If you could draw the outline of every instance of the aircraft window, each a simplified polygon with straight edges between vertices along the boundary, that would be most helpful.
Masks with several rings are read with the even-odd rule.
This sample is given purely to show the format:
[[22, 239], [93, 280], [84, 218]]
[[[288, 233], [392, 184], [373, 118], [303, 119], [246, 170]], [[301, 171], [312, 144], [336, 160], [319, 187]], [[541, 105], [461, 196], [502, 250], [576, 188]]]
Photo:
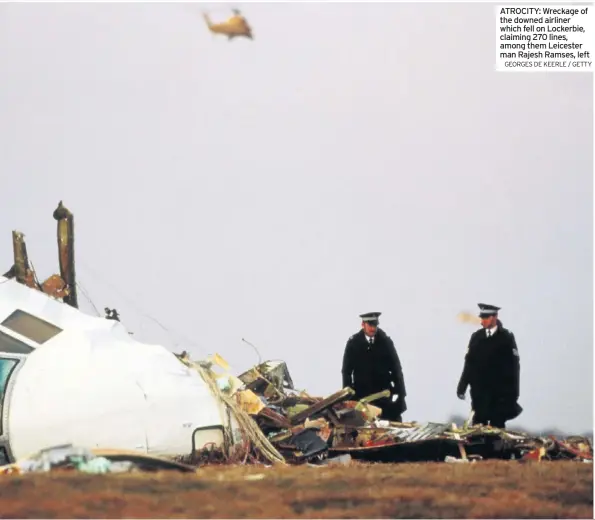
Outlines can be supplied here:
[[32, 347], [17, 339], [1, 331], [0, 332], [0, 352], [19, 354], [28, 354], [34, 350]]
[[27, 338], [40, 344], [44, 343], [63, 330], [48, 322], [21, 310], [16, 310], [2, 322], [2, 325], [9, 329], [22, 335]]
[[5, 394], [11, 374], [19, 361], [15, 359], [0, 358], [0, 436], [2, 433], [2, 410], [4, 403]]
[[0, 466], [6, 465], [10, 462], [8, 458], [8, 455], [5, 448], [1, 447], [0, 448]]

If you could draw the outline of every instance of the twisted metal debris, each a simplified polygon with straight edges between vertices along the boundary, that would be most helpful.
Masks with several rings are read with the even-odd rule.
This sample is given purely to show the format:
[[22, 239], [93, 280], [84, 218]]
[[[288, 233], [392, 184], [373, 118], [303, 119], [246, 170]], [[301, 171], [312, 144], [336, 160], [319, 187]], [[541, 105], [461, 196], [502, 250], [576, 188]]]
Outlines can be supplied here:
[[477, 424], [459, 426], [447, 423], [388, 422], [380, 417], [381, 409], [373, 406], [373, 401], [383, 396], [382, 392], [358, 401], [352, 401], [353, 390], [345, 388], [325, 398], [313, 397], [303, 391], [296, 390], [286, 365], [283, 361], [266, 361], [235, 377], [227, 373], [228, 366], [225, 362], [225, 375], [217, 375], [211, 369], [213, 362], [194, 363], [182, 358], [185, 364], [198, 370], [211, 389], [231, 411], [251, 445], [250, 449], [257, 455], [250, 460], [274, 463], [289, 463], [320, 462], [330, 456], [377, 462], [447, 461], [471, 462], [487, 459], [509, 459], [522, 461], [570, 459], [592, 463], [593, 452], [592, 441], [584, 437], [575, 436], [564, 439], [535, 436], [526, 433]]
[[[247, 437], [252, 444], [253, 448], [267, 461], [272, 463], [285, 464], [285, 459], [269, 441], [263, 434], [251, 417], [243, 410], [233, 398], [228, 396], [222, 392], [217, 384], [216, 379], [208, 364], [201, 364], [197, 362], [193, 362], [186, 358], [180, 358], [182, 362], [199, 373], [210, 389], [228, 408], [231, 412], [236, 420], [243, 435]], [[232, 445], [228, 438], [227, 446]]]

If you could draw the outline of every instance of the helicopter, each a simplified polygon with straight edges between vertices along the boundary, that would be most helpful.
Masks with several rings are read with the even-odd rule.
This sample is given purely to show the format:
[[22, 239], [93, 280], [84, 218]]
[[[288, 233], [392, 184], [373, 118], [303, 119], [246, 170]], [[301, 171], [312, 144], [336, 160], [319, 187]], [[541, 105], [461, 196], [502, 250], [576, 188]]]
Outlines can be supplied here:
[[244, 17], [238, 9], [232, 9], [233, 14], [230, 18], [223, 22], [217, 23], [213, 23], [207, 13], [203, 12], [203, 17], [209, 30], [214, 34], [222, 34], [227, 36], [229, 41], [237, 37], [244, 37], [252, 40], [254, 39], [251, 28]]

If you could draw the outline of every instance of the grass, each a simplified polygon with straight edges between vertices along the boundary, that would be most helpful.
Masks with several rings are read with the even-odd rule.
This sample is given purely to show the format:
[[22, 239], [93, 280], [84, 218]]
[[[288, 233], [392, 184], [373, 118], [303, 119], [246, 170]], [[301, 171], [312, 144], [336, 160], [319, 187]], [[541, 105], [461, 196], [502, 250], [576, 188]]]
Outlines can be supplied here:
[[0, 477], [0, 518], [593, 518], [593, 465], [570, 461], [530, 463], [486, 461], [472, 464], [429, 463], [423, 464], [366, 464], [352, 463], [348, 466], [324, 467], [293, 466], [268, 468], [258, 466], [204, 467], [195, 475], [164, 472], [153, 474], [89, 475], [66, 473], [11, 476]]

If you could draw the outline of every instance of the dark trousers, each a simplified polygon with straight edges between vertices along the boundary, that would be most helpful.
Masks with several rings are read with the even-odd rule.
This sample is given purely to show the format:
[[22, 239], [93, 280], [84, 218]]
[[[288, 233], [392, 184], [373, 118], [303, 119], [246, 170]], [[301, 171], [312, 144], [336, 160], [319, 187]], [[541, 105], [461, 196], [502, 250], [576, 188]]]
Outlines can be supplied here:
[[386, 420], [394, 422], [402, 422], [402, 415], [400, 405], [400, 403], [396, 402], [393, 403], [390, 398], [383, 398], [371, 403], [371, 404], [381, 408], [382, 412], [380, 418], [381, 419]]

